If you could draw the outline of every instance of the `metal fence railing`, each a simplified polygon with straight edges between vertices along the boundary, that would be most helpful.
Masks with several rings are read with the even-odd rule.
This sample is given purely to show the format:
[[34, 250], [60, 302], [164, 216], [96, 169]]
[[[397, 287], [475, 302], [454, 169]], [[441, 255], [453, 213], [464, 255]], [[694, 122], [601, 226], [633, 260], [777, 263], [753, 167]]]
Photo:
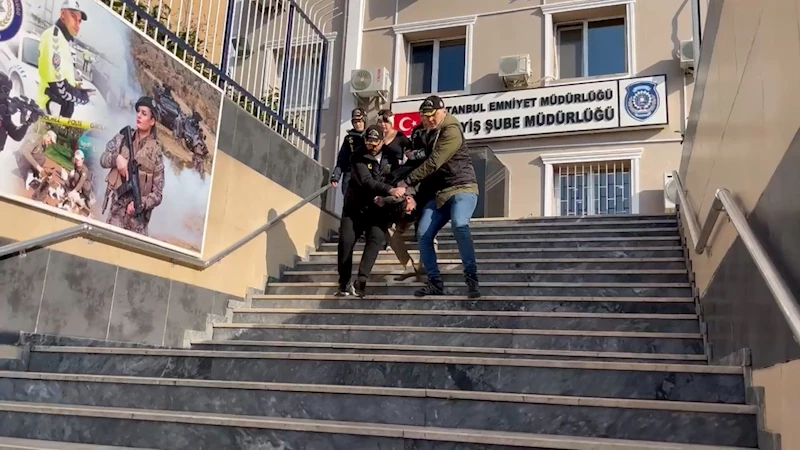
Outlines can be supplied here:
[[334, 2], [320, 0], [101, 0], [123, 18], [134, 25], [192, 67], [200, 74], [222, 88], [227, 96], [306, 154], [319, 160], [320, 125], [322, 108], [327, 88], [329, 49], [328, 39], [322, 30], [334, 19], [333, 11], [326, 11]]

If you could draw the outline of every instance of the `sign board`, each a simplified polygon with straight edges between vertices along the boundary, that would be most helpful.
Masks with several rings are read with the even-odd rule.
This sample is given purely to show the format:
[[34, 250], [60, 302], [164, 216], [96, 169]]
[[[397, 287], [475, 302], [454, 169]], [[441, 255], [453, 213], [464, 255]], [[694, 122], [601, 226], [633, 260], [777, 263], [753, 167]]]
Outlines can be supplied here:
[[[668, 125], [668, 112], [666, 92], [666, 75], [609, 81], [591, 82], [532, 89], [473, 95], [466, 95], [443, 98], [447, 110], [459, 119], [468, 140], [516, 137], [659, 126]], [[419, 107], [422, 100], [393, 102], [392, 109], [395, 114], [395, 126], [406, 135], [420, 122]]]
[[18, 22], [0, 32], [0, 85], [8, 95], [0, 98], [0, 196], [191, 255], [202, 255], [216, 152], [222, 91], [148, 36], [135, 28], [98, 0], [70, 0], [68, 15], [61, 8], [64, 0], [15, 0], [4, 3], [13, 10], [6, 14]]

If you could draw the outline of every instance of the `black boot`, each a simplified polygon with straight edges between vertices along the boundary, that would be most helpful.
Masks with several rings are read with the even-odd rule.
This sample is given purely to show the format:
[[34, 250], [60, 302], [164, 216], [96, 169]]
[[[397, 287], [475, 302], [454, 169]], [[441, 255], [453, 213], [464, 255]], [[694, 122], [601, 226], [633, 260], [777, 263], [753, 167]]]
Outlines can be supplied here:
[[476, 299], [481, 297], [477, 275], [468, 275], [464, 277], [468, 288], [467, 295], [470, 299]]
[[440, 296], [445, 294], [444, 289], [444, 283], [440, 280], [437, 281], [429, 280], [429, 282], [424, 286], [420, 289], [414, 292], [414, 296], [418, 297], [433, 296]]

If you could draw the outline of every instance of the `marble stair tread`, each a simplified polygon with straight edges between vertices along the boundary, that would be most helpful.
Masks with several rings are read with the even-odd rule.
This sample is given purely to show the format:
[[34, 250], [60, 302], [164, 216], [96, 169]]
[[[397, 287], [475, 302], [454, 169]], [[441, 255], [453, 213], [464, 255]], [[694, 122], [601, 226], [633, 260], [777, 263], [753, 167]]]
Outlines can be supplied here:
[[[677, 218], [673, 216], [671, 217], [659, 217], [647, 218], [636, 220], [574, 221], [560, 221], [548, 220], [536, 221], [532, 220], [497, 222], [498, 221], [488, 222], [473, 218], [470, 222], [470, 228], [479, 229], [485, 229], [508, 228], [516, 229], [533, 228], [566, 227], [573, 228], [607, 226], [625, 226], [631, 228], [640, 227], [644, 225], [673, 226], [677, 224]], [[449, 229], [445, 226], [444, 230]]]
[[[673, 236], [642, 236], [620, 237], [588, 237], [578, 238], [574, 237], [562, 238], [526, 238], [512, 239], [486, 240], [474, 241], [482, 244], [507, 243], [528, 243], [551, 242], [614, 242], [637, 241], [679, 241], [681, 237], [677, 234]], [[438, 244], [449, 243], [454, 244], [458, 242], [454, 239], [438, 239]], [[339, 243], [331, 242], [327, 242], [322, 245], [336, 245]], [[410, 242], [417, 242], [415, 241], [407, 241]]]
[[606, 439], [477, 430], [443, 428], [301, 419], [271, 418], [209, 413], [182, 413], [140, 409], [74, 406], [12, 402], [0, 402], [0, 413], [21, 413], [30, 415], [63, 416], [145, 422], [232, 427], [243, 429], [259, 429], [362, 436], [373, 438], [390, 438], [481, 445], [497, 445], [541, 449], [597, 450], [640, 450], [644, 448], [651, 450], [730, 450], [738, 447], [711, 446], [644, 441]]
[[0, 437], [0, 450], [153, 450], [151, 449], [112, 446], [67, 442], [27, 439], [4, 437]]
[[274, 347], [299, 348], [309, 350], [319, 349], [342, 350], [380, 351], [389, 354], [393, 352], [424, 352], [434, 354], [446, 354], [450, 353], [467, 354], [472, 353], [494, 357], [502, 355], [526, 357], [551, 357], [563, 359], [579, 359], [583, 358], [603, 360], [641, 360], [674, 361], [707, 361], [707, 356], [695, 354], [677, 354], [621, 352], [527, 349], [454, 346], [408, 345], [392, 344], [371, 344], [332, 342], [267, 341], [254, 340], [206, 340], [191, 343], [194, 345], [202, 345], [204, 349], [217, 350], [213, 347], [233, 346], [238, 347]]
[[[588, 275], [595, 274], [618, 275], [688, 275], [688, 271], [684, 269], [648, 269], [616, 270], [592, 270], [574, 269], [570, 270], [556, 269], [554, 270], [480, 270], [480, 275], [524, 275], [529, 274], [534, 275], [538, 274], [569, 275]], [[292, 270], [283, 272], [284, 276], [297, 275], [339, 275], [335, 270], [313, 271], [298, 271]], [[375, 275], [400, 275], [404, 273], [402, 270], [392, 270], [378, 269], [370, 272]], [[440, 270], [440, 274], [454, 274], [459, 275], [464, 272], [460, 270]], [[352, 273], [358, 273], [357, 268], [354, 268]]]
[[702, 339], [702, 333], [652, 332], [630, 331], [597, 331], [568, 329], [564, 330], [542, 329], [478, 328], [456, 327], [446, 327], [395, 326], [341, 325], [306, 324], [279, 324], [215, 323], [212, 328], [253, 329], [283, 329], [316, 330], [368, 331], [416, 333], [437, 333], [454, 334], [458, 333], [473, 334], [504, 334], [526, 336], [581, 336], [601, 338], [632, 338], [655, 339]]
[[388, 397], [411, 397], [530, 404], [541, 404], [565, 406], [583, 406], [603, 408], [674, 411], [746, 415], [755, 415], [758, 411], [757, 405], [654, 400], [648, 400], [560, 395], [521, 394], [517, 393], [386, 387], [264, 382], [167, 378], [58, 373], [0, 371], [0, 379], [34, 380], [64, 382], [78, 382], [135, 385], [172, 386], [224, 389], [340, 394], [347, 395], [364, 395]]
[[575, 221], [582, 222], [599, 222], [613, 220], [623, 220], [632, 221], [641, 220], [664, 219], [670, 218], [677, 221], [677, 213], [656, 213], [654, 214], [618, 214], [598, 215], [576, 216], [558, 216], [536, 217], [527, 217], [515, 218], [501, 217], [481, 218], [471, 219], [477, 223], [487, 223], [510, 222], [514, 223], [563, 222], [571, 222]]
[[[482, 253], [500, 253], [504, 254], [523, 253], [560, 252], [558, 253], [575, 252], [622, 252], [629, 251], [636, 252], [677, 251], [682, 252], [684, 247], [678, 246], [664, 246], [644, 247], [622, 246], [620, 247], [585, 247], [581, 248], [569, 247], [556, 247], [528, 249], [529, 248], [503, 249], [479, 248], [474, 249], [477, 256]], [[311, 256], [337, 256], [337, 251], [313, 251], [308, 254]], [[436, 254], [458, 254], [458, 249], [438, 249]], [[378, 254], [395, 256], [392, 250], [383, 250]], [[353, 255], [361, 255], [363, 250], [354, 250]], [[419, 250], [414, 249], [409, 251], [410, 254], [419, 254]]]
[[285, 314], [298, 315], [303, 314], [326, 315], [380, 315], [395, 316], [399, 315], [436, 316], [469, 316], [492, 317], [507, 317], [560, 318], [614, 319], [683, 320], [689, 320], [694, 321], [698, 320], [697, 314], [669, 314], [647, 313], [596, 313], [574, 312], [504, 311], [452, 310], [447, 309], [439, 310], [387, 310], [365, 309], [317, 309], [283, 308], [242, 308], [233, 310], [233, 314], [263, 314], [274, 315]]
[[[648, 283], [624, 282], [620, 283], [610, 282], [483, 282], [479, 284], [483, 287], [544, 287], [567, 288], [580, 287], [603, 288], [690, 288], [692, 283], [686, 282], [664, 283]], [[267, 287], [338, 287], [338, 282], [269, 282]], [[425, 283], [417, 282], [401, 282], [372, 282], [367, 285], [370, 287], [421, 287]], [[445, 282], [445, 287], [461, 287], [464, 283], [454, 282]]]
[[[612, 264], [627, 263], [656, 263], [685, 262], [684, 257], [654, 257], [652, 258], [626, 258], [623, 260], [619, 258], [518, 258], [476, 259], [477, 264], [488, 264], [505, 263], [522, 264], [531, 263], [606, 263]], [[459, 259], [438, 259], [437, 261], [440, 265], [449, 264], [460, 264], [463, 262]], [[314, 265], [323, 265], [328, 263], [318, 261], [309, 260], [297, 262], [299, 266]], [[377, 260], [375, 266], [397, 264], [396, 261]]]
[[[565, 296], [561, 297], [543, 296], [482, 296], [478, 301], [482, 302], [505, 301], [522, 301], [531, 302], [548, 301], [571, 302], [606, 302], [610, 301], [619, 302], [644, 303], [694, 303], [694, 297], [597, 297]], [[326, 300], [343, 301], [342, 297], [325, 294], [255, 294], [250, 297], [254, 300], [302, 300], [315, 301]], [[470, 299], [466, 296], [450, 295], [437, 296], [433, 299], [416, 297], [412, 295], [370, 295], [369, 300], [374, 301], [391, 300], [415, 302], [430, 300], [439, 300], [445, 302], [475, 302], [475, 299]]]
[[220, 359], [275, 359], [333, 361], [353, 361], [412, 362], [449, 365], [456, 364], [486, 366], [524, 367], [578, 369], [605, 371], [660, 372], [677, 372], [697, 374], [743, 375], [743, 367], [712, 365], [691, 365], [672, 363], [642, 363], [522, 359], [511, 359], [476, 357], [452, 357], [407, 355], [308, 353], [258, 352], [171, 349], [124, 348], [102, 347], [55, 347], [33, 346], [30, 351], [34, 353], [142, 356], [189, 357]]
[[[575, 229], [571, 230], [562, 228], [549, 230], [524, 230], [525, 235], [552, 234], [588, 234], [595, 233], [599, 234], [612, 233], [628, 233], [645, 232], [649, 233], [666, 232], [678, 233], [680, 229], [676, 226], [650, 227], [646, 228], [642, 227], [635, 227], [635, 224], [630, 224], [633, 225], [626, 228], [603, 228]], [[490, 230], [486, 231], [479, 227], [478, 231], [471, 231], [472, 236], [490, 236], [495, 235], [500, 236], [507, 235], [512, 236], [521, 235], [520, 231], [500, 231]], [[439, 233], [448, 234], [452, 234], [452, 230], [446, 227]], [[414, 236], [414, 231], [402, 234], [405, 236]], [[619, 222], [615, 225], [629, 225], [625, 222]]]

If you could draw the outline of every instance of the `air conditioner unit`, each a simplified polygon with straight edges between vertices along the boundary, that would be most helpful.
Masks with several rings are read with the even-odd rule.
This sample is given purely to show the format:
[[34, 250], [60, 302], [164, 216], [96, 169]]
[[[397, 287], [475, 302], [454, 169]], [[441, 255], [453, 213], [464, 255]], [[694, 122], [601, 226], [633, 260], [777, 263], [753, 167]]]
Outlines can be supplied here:
[[506, 87], [526, 87], [531, 76], [531, 59], [529, 54], [521, 54], [519, 55], [507, 56], [500, 58], [499, 65], [499, 75], [503, 80]]
[[350, 89], [351, 93], [361, 98], [367, 98], [380, 97], [384, 100], [388, 99], [388, 94], [391, 87], [391, 82], [389, 74], [386, 68], [379, 68], [377, 69], [355, 69], [351, 71]]
[[676, 211], [676, 206], [679, 202], [678, 189], [678, 183], [674, 178], [672, 172], [664, 172], [664, 205], [665, 213], [671, 213]]
[[685, 41], [680, 41], [680, 62], [681, 68], [687, 71], [694, 70], [695, 66], [695, 62], [694, 47], [693, 40], [689, 40]]

